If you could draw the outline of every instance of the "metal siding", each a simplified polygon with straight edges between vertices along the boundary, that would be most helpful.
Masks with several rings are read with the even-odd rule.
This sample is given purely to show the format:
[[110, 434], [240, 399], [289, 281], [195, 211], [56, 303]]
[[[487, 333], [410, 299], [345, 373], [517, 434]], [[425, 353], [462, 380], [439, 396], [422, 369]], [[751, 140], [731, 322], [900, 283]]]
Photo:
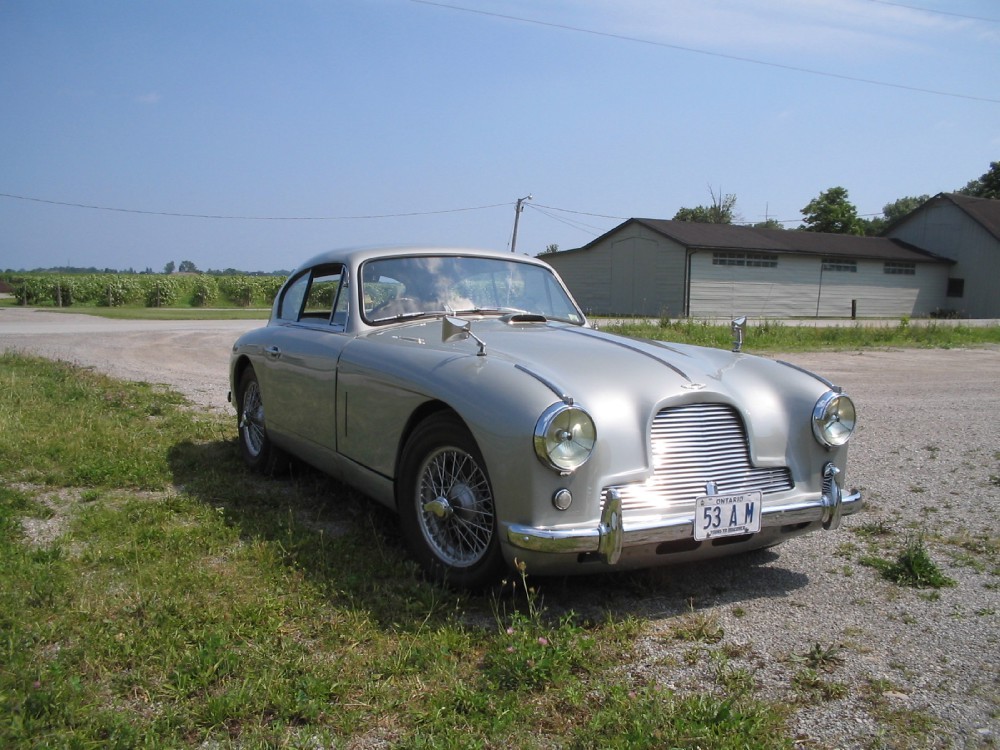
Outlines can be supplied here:
[[856, 301], [857, 317], [878, 317], [910, 315], [926, 315], [941, 305], [946, 284], [947, 267], [916, 263], [914, 275], [885, 274], [883, 261], [858, 261], [857, 272], [839, 272], [827, 271], [823, 273], [818, 316], [823, 317], [845, 317], [851, 314], [852, 300]]
[[857, 300], [857, 316], [862, 317], [924, 315], [941, 306], [947, 277], [947, 267], [917, 263], [914, 276], [884, 274], [884, 261], [857, 261], [857, 272], [822, 271], [821, 258], [779, 256], [777, 268], [762, 268], [712, 265], [712, 252], [698, 252], [692, 258], [691, 317], [727, 317], [744, 314], [759, 318], [811, 317], [851, 317], [853, 300]]
[[964, 294], [962, 298], [947, 298], [942, 291], [942, 302], [935, 307], [958, 310], [974, 318], [1000, 318], [1000, 256], [1000, 242], [960, 208], [952, 203], [943, 201], [925, 207], [892, 229], [891, 236], [958, 261], [945, 275], [949, 277], [964, 279]]
[[610, 305], [610, 254], [589, 250], [585, 252], [546, 255], [542, 258], [554, 267], [566, 283], [577, 302], [587, 315], [606, 311]]
[[641, 264], [641, 273], [656, 291], [650, 296], [655, 302], [649, 314], [659, 316], [669, 316], [678, 317], [684, 314], [685, 277], [686, 248], [646, 227], [639, 225], [638, 236], [653, 243], [656, 250], [643, 256]]
[[815, 314], [817, 284], [803, 283], [802, 278], [818, 277], [818, 261], [814, 259], [803, 259], [779, 256], [777, 268], [760, 268], [740, 266], [713, 266], [713, 252], [705, 251], [692, 254], [690, 316], [695, 317], [728, 317], [744, 314], [759, 318], [780, 318]]
[[542, 257], [558, 271], [586, 314], [639, 315], [657, 316], [666, 315], [680, 316], [683, 312], [685, 251], [681, 246], [641, 225], [631, 225], [624, 230], [614, 234], [584, 251], [557, 253]]

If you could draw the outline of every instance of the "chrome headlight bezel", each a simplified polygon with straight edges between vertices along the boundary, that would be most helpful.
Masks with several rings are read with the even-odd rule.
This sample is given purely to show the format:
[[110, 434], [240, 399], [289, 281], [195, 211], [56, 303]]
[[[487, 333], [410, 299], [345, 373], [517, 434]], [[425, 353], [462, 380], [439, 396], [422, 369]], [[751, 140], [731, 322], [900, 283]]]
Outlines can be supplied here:
[[556, 403], [545, 410], [536, 423], [533, 440], [536, 456], [543, 465], [562, 474], [570, 474], [584, 465], [593, 453], [597, 438], [596, 427], [592, 418], [587, 411], [578, 406], [564, 403]]
[[812, 430], [817, 441], [822, 445], [828, 448], [837, 448], [846, 444], [854, 433], [856, 426], [856, 409], [852, 400], [845, 394], [834, 391], [828, 391], [819, 399], [814, 407], [812, 415]]

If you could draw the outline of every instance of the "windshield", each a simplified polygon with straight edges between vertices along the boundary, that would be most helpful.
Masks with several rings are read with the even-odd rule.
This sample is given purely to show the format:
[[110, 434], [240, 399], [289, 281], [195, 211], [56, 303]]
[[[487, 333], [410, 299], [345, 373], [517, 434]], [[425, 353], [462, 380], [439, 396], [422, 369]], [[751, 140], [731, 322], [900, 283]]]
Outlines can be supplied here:
[[364, 319], [371, 324], [439, 314], [479, 314], [521, 312], [541, 315], [547, 318], [582, 324], [583, 316], [549, 268], [512, 260], [458, 256], [411, 256], [372, 260], [365, 263], [361, 270]]

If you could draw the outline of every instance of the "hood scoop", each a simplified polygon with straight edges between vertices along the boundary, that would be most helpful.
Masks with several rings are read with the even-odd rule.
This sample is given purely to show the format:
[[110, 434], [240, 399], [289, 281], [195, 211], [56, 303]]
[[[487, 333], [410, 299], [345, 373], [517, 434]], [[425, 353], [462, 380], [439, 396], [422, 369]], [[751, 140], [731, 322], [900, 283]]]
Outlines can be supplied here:
[[500, 320], [509, 325], [514, 325], [532, 323], [545, 323], [549, 320], [543, 315], [535, 313], [512, 313], [503, 316]]

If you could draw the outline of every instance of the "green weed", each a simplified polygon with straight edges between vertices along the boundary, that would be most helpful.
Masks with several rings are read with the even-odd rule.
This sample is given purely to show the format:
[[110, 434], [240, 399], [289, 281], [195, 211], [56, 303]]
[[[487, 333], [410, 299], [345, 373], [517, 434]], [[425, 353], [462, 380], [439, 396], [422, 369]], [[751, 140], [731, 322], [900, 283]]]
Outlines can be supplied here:
[[873, 556], [862, 558], [860, 562], [878, 570], [886, 579], [901, 585], [922, 588], [928, 587], [937, 588], [955, 586], [954, 580], [943, 574], [939, 567], [931, 558], [921, 535], [909, 537], [905, 547], [895, 561]]
[[693, 603], [689, 603], [690, 612], [678, 618], [671, 628], [672, 637], [677, 640], [702, 643], [717, 643], [724, 637], [724, 631], [719, 622], [718, 612], [694, 612]]
[[847, 686], [842, 683], [832, 681], [822, 678], [817, 670], [806, 667], [799, 670], [792, 676], [791, 683], [794, 690], [802, 699], [814, 701], [827, 701], [839, 699], [847, 695]]

